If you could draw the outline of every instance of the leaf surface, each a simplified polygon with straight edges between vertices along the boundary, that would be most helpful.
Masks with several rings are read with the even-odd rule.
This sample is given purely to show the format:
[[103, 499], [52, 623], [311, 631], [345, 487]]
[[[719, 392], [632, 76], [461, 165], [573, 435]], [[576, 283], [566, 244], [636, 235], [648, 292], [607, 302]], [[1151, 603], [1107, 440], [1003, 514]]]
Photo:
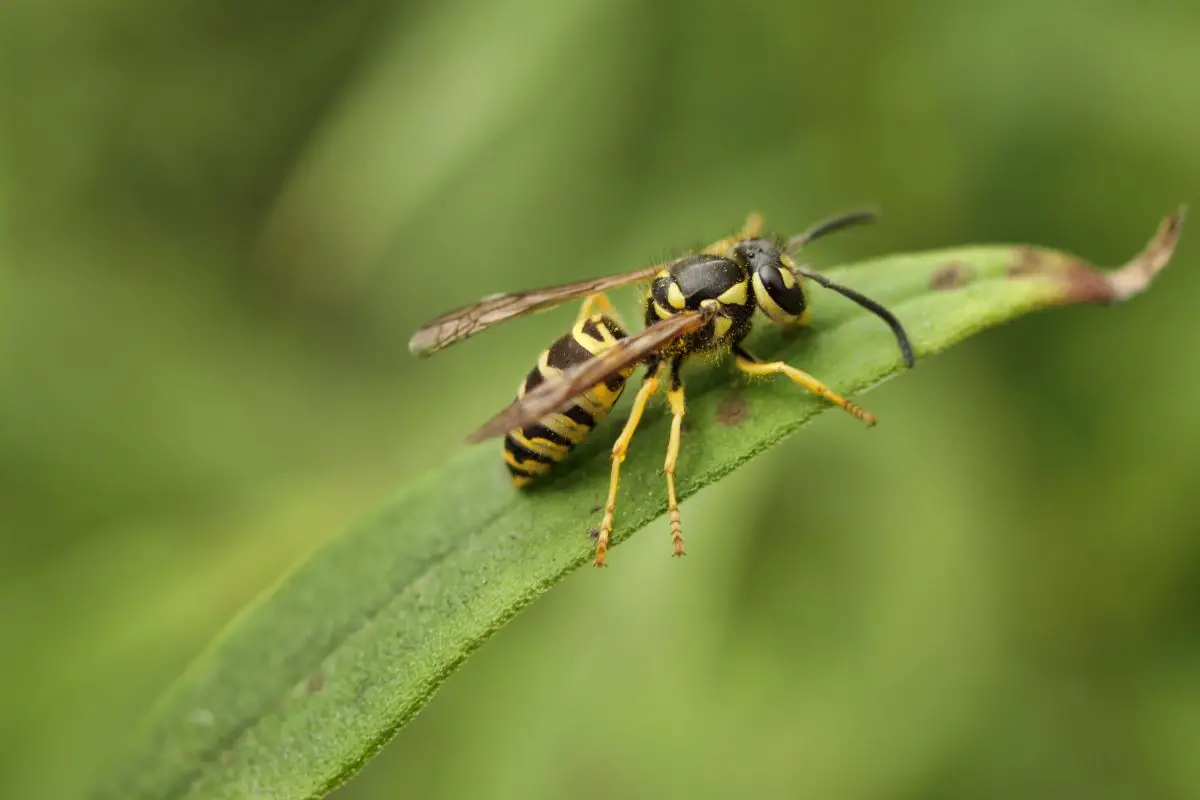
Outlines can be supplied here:
[[[554, 479], [528, 493], [512, 489], [496, 446], [468, 448], [394, 495], [379, 510], [320, 550], [238, 617], [171, 689], [138, 732], [124, 762], [96, 798], [317, 798], [348, 779], [412, 717], [463, 660], [509, 619], [593, 554], [588, 530], [597, 524], [608, 481], [608, 450], [622, 413], [590, 437]], [[1182, 227], [1184, 210], [1167, 218], [1144, 251], [1117, 271], [1100, 271], [1071, 255], [1029, 246], [981, 246], [885, 257], [828, 271], [828, 276], [886, 305], [902, 320], [912, 340], [919, 362], [982, 330], [1045, 307], [1120, 302], [1143, 291], [1170, 259]], [[681, 496], [690, 495], [797, 430], [828, 407], [781, 377], [747, 383], [729, 366], [694, 365], [687, 373], [688, 417], [678, 474]], [[839, 295], [813, 288], [814, 327], [792, 334], [761, 324], [748, 345], [760, 358], [783, 359], [817, 376], [836, 390], [855, 396], [904, 370], [895, 340], [881, 321]], [[643, 421], [624, 467], [614, 544], [665, 513], [665, 484], [661, 472], [670, 419], [657, 404]], [[671, 552], [666, 523], [662, 523], [663, 558]], [[620, 570], [621, 552], [609, 554], [612, 567]]]

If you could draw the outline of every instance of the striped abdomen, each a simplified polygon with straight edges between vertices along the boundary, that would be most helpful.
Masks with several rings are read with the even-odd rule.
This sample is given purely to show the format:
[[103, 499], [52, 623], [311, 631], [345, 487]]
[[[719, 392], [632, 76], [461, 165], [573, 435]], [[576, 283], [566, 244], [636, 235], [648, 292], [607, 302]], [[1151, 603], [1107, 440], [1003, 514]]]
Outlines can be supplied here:
[[[580, 395], [565, 411], [547, 416], [535, 424], [510, 431], [504, 441], [504, 458], [516, 487], [524, 486], [549, 470], [553, 464], [564, 459], [608, 414], [621, 396], [627, 380], [636, 367], [630, 366]], [[611, 316], [597, 313], [576, 324], [572, 331], [556, 341], [541, 354], [537, 364], [519, 387], [518, 398], [561, 371], [605, 352], [626, 336], [625, 332]]]

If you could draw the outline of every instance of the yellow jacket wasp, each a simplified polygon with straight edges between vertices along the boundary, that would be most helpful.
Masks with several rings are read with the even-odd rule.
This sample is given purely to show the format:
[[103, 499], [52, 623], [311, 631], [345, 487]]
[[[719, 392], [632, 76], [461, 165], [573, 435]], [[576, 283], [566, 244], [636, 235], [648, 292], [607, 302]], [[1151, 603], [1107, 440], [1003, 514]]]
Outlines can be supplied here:
[[[438, 317], [415, 332], [408, 346], [414, 354], [425, 357], [505, 320], [587, 297], [571, 331], [547, 348], [520, 386], [515, 401], [468, 437], [470, 443], [504, 435], [504, 457], [515, 486], [525, 486], [559, 462], [611, 411], [638, 363], [647, 369], [629, 417], [613, 447], [610, 486], [596, 545], [594, 565], [603, 567], [613, 526], [621, 463], [649, 400], [664, 383], [673, 417], [665, 465], [669, 515], [675, 556], [685, 554], [674, 479], [685, 406], [681, 367], [693, 354], [733, 354], [737, 368], [750, 376], [781, 374], [872, 426], [876, 418], [803, 371], [783, 362], [762, 362], [742, 346], [757, 308], [774, 323], [785, 326], [807, 325], [811, 318], [802, 278], [842, 294], [883, 319], [894, 332], [907, 367], [914, 363], [911, 345], [899, 321], [878, 303], [794, 262], [793, 258], [805, 245], [829, 233], [874, 219], [871, 212], [860, 211], [828, 219], [789, 239], [762, 234], [762, 217], [752, 213], [740, 232], [680, 258], [627, 273], [537, 290], [497, 295]], [[603, 292], [640, 281], [650, 281], [644, 299], [644, 331], [630, 337]]]

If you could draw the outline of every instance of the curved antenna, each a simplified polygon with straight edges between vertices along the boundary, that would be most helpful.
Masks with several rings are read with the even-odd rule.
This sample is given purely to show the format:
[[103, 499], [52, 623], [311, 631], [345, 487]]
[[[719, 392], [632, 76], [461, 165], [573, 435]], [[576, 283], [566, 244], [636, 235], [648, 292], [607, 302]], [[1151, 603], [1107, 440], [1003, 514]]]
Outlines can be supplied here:
[[856, 225], [874, 221], [878, 215], [874, 210], [864, 209], [847, 213], [818, 222], [805, 231], [788, 240], [785, 249], [789, 254], [793, 254], [807, 244], [828, 234]]
[[813, 280], [822, 286], [845, 296], [883, 319], [888, 325], [896, 336], [906, 366], [910, 368], [914, 366], [915, 361], [911, 345], [907, 335], [900, 322], [890, 311], [871, 299], [853, 290], [832, 281], [823, 275], [806, 269], [797, 267], [794, 271], [800, 275]]

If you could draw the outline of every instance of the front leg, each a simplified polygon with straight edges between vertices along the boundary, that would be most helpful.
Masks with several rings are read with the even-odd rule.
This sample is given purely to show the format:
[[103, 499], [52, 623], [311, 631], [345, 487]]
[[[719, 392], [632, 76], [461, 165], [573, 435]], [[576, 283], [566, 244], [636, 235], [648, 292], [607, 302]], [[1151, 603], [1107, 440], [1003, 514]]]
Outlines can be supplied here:
[[838, 406], [869, 426], [873, 426], [876, 422], [875, 416], [827, 387], [815, 377], [784, 362], [762, 362], [739, 345], [733, 347], [737, 368], [747, 375], [756, 376], [783, 374], [812, 393], [821, 397]]

